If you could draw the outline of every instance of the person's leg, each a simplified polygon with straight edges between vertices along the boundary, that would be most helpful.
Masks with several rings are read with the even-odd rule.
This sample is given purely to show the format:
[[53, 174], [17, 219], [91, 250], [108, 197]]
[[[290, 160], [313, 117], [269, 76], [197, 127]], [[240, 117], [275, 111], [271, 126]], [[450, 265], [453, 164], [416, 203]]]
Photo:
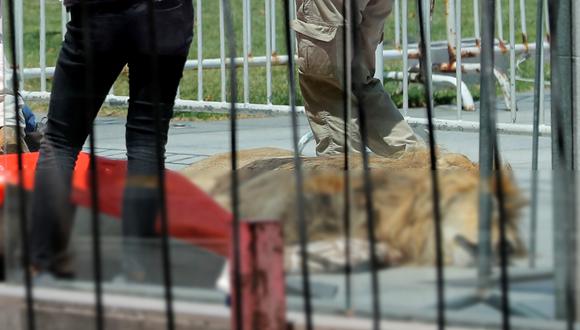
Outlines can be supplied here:
[[[314, 75], [299, 73], [299, 81], [307, 117], [316, 142], [316, 152], [318, 156], [339, 154], [345, 152], [344, 105], [344, 91], [338, 79], [327, 79]], [[351, 120], [348, 127], [349, 141], [349, 149], [353, 151], [359, 152], [361, 147], [360, 135], [358, 132], [359, 128], [355, 121]]]
[[375, 72], [375, 57], [377, 45], [382, 41], [385, 20], [392, 10], [392, 0], [360, 0], [362, 16], [359, 23], [360, 33], [358, 40], [359, 50], [353, 61], [353, 83], [358, 84], [359, 90], [357, 97], [361, 111], [365, 111], [367, 122], [369, 148], [377, 154], [387, 156], [417, 145], [418, 139], [411, 128], [406, 122], [382, 84], [378, 79], [374, 78]]
[[[155, 5], [165, 7], [155, 9], [157, 56], [153, 56], [148, 32], [147, 2], [133, 9], [133, 24], [136, 28], [132, 31], [133, 49], [129, 60], [130, 98], [126, 129], [126, 140], [128, 163], [127, 181], [123, 204], [123, 229], [125, 254], [124, 267], [126, 272], [136, 273], [145, 271], [139, 261], [142, 240], [156, 236], [155, 223], [159, 208], [158, 181], [157, 174], [159, 163], [164, 166], [165, 148], [170, 120], [173, 114], [173, 105], [193, 35], [193, 14], [190, 0], [165, 0]], [[161, 147], [160, 154], [156, 151], [158, 141]], [[137, 277], [141, 274], [128, 274]]]
[[[54, 271], [56, 259], [66, 248], [73, 215], [70, 195], [72, 172], [79, 152], [88, 134], [93, 121], [108, 91], [124, 65], [122, 56], [123, 48], [114, 49], [121, 44], [110, 35], [119, 36], [113, 31], [120, 30], [119, 23], [111, 19], [104, 20], [95, 15], [90, 16], [92, 56], [92, 69], [88, 66], [80, 13], [73, 9], [70, 22], [67, 26], [67, 33], [57, 62], [53, 84], [45, 135], [41, 143], [40, 153], [36, 171], [31, 213], [31, 255], [33, 267], [40, 271]], [[91, 90], [87, 89], [87, 74], [90, 74]]]
[[[342, 1], [311, 0], [298, 3], [297, 19], [292, 26], [297, 31], [299, 80], [308, 119], [316, 141], [316, 151], [318, 155], [330, 155], [344, 152], [344, 91], [345, 85], [344, 78], [345, 48], [343, 25]], [[374, 79], [376, 47], [381, 40], [385, 20], [392, 8], [392, 0], [358, 0], [357, 5], [360, 12], [357, 23], [361, 33], [356, 41], [359, 46], [357, 53], [353, 49], [352, 76], [353, 81], [359, 87], [356, 95], [352, 95], [351, 119], [349, 119], [349, 146], [352, 150], [360, 151], [360, 137], [357, 118], [359, 107], [366, 113], [367, 123], [368, 145], [375, 153], [386, 156], [416, 144], [416, 138], [413, 132], [400, 113], [378, 79]]]
[[[344, 69], [345, 53], [342, 8], [341, 1], [330, 2], [322, 0], [298, 1], [297, 20], [293, 22], [293, 28], [297, 31], [298, 49], [298, 63], [299, 81], [308, 120], [316, 141], [316, 149], [317, 155], [331, 155], [345, 152], [344, 121], [345, 112], [344, 107], [345, 102]], [[356, 151], [360, 151], [360, 137], [358, 133], [358, 126], [351, 119], [349, 127], [349, 148]]]

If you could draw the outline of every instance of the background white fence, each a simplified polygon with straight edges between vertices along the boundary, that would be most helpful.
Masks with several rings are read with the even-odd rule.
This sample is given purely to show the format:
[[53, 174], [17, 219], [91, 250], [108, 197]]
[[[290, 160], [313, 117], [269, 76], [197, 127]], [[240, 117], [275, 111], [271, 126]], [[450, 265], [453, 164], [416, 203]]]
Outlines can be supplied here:
[[[476, 105], [466, 81], [469, 76], [478, 76], [480, 69], [479, 59], [480, 47], [480, 21], [479, 0], [450, 0], [436, 2], [432, 30], [444, 28], [446, 39], [432, 41], [434, 81], [436, 85], [454, 85], [456, 90], [456, 116], [437, 117], [435, 124], [438, 129], [449, 130], [475, 131], [479, 129], [478, 119], [474, 116], [466, 117], [461, 111], [476, 111]], [[282, 29], [281, 2], [274, 0], [266, 0], [257, 4], [258, 0], [243, 0], [236, 4], [241, 12], [241, 55], [235, 62], [242, 72], [240, 81], [241, 99], [239, 110], [276, 111], [284, 112], [290, 110], [284, 98], [273, 99], [274, 87], [273, 68], [287, 64], [287, 56], [282, 55], [281, 45]], [[498, 130], [503, 133], [532, 134], [531, 121], [519, 120], [516, 81], [533, 82], [533, 77], [522, 78], [518, 76], [518, 70], [523, 63], [534, 58], [535, 47], [550, 47], [547, 42], [549, 34], [548, 18], [542, 23], [546, 25], [541, 43], [528, 41], [528, 7], [536, 7], [520, 0], [518, 5], [515, 0], [497, 1], [497, 40], [495, 50], [503, 66], [495, 68], [494, 72], [510, 115], [499, 117]], [[186, 66], [186, 71], [196, 71], [195, 81], [184, 81], [183, 84], [196, 84], [197, 93], [187, 96], [179, 94], [175, 108], [182, 110], [226, 111], [229, 107], [226, 98], [226, 70], [230, 64], [225, 54], [225, 44], [223, 12], [219, 9], [219, 57], [206, 57], [206, 44], [208, 32], [203, 30], [205, 20], [218, 21], [218, 17], [207, 17], [208, 4], [221, 2], [210, 0], [195, 0], [196, 24], [193, 50]], [[55, 49], [55, 45], [47, 45], [47, 21], [60, 20], [61, 35], [64, 36], [65, 26], [68, 16], [64, 8], [60, 8], [60, 18], [54, 18], [47, 14], [47, 4], [54, 7], [56, 0], [39, 0], [38, 19], [27, 16], [36, 14], [29, 12], [24, 0], [16, 0], [17, 60], [24, 80], [40, 80], [39, 84], [25, 84], [24, 96], [29, 99], [49, 99], [49, 89], [47, 84], [54, 71], [53, 63], [47, 63], [47, 46]], [[383, 78], [399, 81], [402, 94], [402, 111], [412, 124], [426, 124], [425, 120], [412, 114], [410, 110], [409, 84], [420, 80], [418, 65], [418, 48], [416, 43], [410, 41], [418, 24], [411, 14], [416, 10], [414, 2], [407, 0], [394, 0], [393, 12], [387, 23], [386, 48], [381, 45], [377, 51], [378, 67], [389, 67]], [[25, 25], [38, 23], [38, 67], [24, 61], [30, 44], [25, 44]], [[251, 86], [251, 69], [256, 67], [265, 68], [261, 88], [265, 89], [265, 102], [252, 102], [250, 95], [256, 91]], [[208, 101], [204, 96], [209, 87], [204, 85], [204, 74], [217, 75], [219, 71], [219, 87], [211, 86], [212, 90], [219, 90], [219, 97]], [[550, 127], [543, 109], [544, 95], [542, 88], [540, 103], [542, 107], [539, 135], [549, 135]], [[107, 99], [112, 103], [125, 103], [128, 97], [113, 90]], [[256, 55], [254, 46], [259, 38], [264, 44], [264, 53]], [[255, 25], [263, 25], [264, 35], [257, 35]], [[470, 12], [465, 12], [467, 2], [471, 5]], [[461, 31], [474, 31], [468, 36]], [[460, 19], [472, 15], [472, 20]], [[543, 69], [539, 78], [544, 80]], [[383, 75], [378, 72], [378, 77], [382, 79]], [[507, 20], [508, 28], [503, 30]]]

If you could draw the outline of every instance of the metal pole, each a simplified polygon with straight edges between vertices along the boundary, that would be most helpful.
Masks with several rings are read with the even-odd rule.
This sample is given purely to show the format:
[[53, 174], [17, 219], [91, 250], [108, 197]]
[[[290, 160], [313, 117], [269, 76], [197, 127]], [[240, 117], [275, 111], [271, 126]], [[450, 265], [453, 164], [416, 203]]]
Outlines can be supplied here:
[[202, 101], [204, 97], [203, 94], [204, 90], [203, 83], [203, 38], [203, 25], [202, 4], [202, 0], [197, 0], [197, 10], [196, 8], [197, 17], [196, 21], [197, 25], [197, 59], [198, 61], [197, 76], [198, 101]]
[[537, 253], [536, 237], [537, 235], [537, 212], [538, 208], [537, 204], [538, 182], [538, 167], [539, 137], [540, 111], [542, 99], [541, 97], [543, 90], [543, 68], [544, 64], [543, 49], [543, 21], [544, 11], [543, 0], [537, 0], [536, 33], [536, 40], [541, 40], [536, 50], [536, 65], [534, 93], [534, 105], [532, 155], [532, 169], [531, 192], [531, 214], [530, 225], [529, 264], [530, 268], [535, 268], [535, 260]]
[[515, 0], [509, 0], [509, 25], [510, 63], [510, 101], [511, 119], [514, 124], [517, 118], [517, 107], [516, 84], [516, 60], [515, 43], [516, 45], [515, 36]]
[[[236, 106], [238, 90], [237, 73], [237, 69], [231, 65], [229, 72], [230, 96], [230, 109], [229, 107], [230, 121], [231, 167], [231, 184], [232, 230], [232, 246], [231, 256], [233, 268], [231, 272], [232, 276], [234, 309], [232, 313], [233, 328], [237, 330], [243, 330], [245, 322], [243, 313], [244, 307], [242, 297], [242, 277], [241, 254], [240, 248], [241, 244], [239, 197], [239, 182], [237, 154], [238, 143], [237, 132], [237, 110]], [[231, 8], [231, 4], [229, 0], [221, 0], [221, 7], [223, 11], [225, 35], [228, 37], [228, 56], [231, 62], [236, 56], [236, 44], [233, 23], [233, 18]], [[246, 36], [244, 31], [244, 37]]]
[[408, 49], [409, 45], [408, 38], [408, 19], [409, 15], [408, 10], [408, 0], [402, 0], [402, 37], [403, 49], [402, 51], [403, 57], [402, 61], [403, 65], [403, 111], [405, 118], [408, 114], [409, 104], [409, 74], [408, 70], [409, 68]]
[[[580, 195], [577, 191], [580, 181], [580, 175], [573, 179], [575, 184], [572, 188], [573, 195], [571, 199], [571, 205], [577, 207], [573, 209], [574, 215], [574, 220], [575, 229], [573, 233], [573, 246], [575, 255], [573, 261], [575, 266], [571, 267], [575, 272], [573, 275], [574, 285], [574, 310], [575, 314], [574, 321], [576, 321], [576, 315], [580, 315], [580, 309], [577, 303], [579, 293], [577, 284], [580, 271], [578, 268], [580, 254], [576, 253], [578, 246], [576, 242], [578, 235], [578, 216], [580, 213], [579, 204]], [[578, 103], [574, 102], [573, 105], [573, 128], [572, 132], [574, 136], [573, 164], [574, 168], [573, 174], [576, 175], [576, 169], [578, 168], [578, 164], [580, 148], [580, 138], [578, 130], [580, 126], [580, 117], [578, 114]], [[572, 32], [578, 33], [580, 26], [580, 5], [579, 1], [572, 1]], [[580, 44], [578, 41], [578, 35], [574, 36], [575, 41], [572, 48], [573, 54], [573, 58], [577, 59], [580, 53]], [[580, 95], [580, 86], [577, 80], [573, 85], [574, 90], [572, 95], [576, 96]], [[574, 77], [578, 79], [579, 70], [577, 60], [573, 62]]]
[[342, 31], [343, 49], [342, 57], [343, 71], [343, 93], [344, 147], [344, 171], [343, 175], [344, 185], [344, 206], [343, 210], [344, 214], [343, 221], [345, 249], [345, 267], [344, 271], [345, 275], [345, 311], [347, 315], [352, 314], [352, 276], [351, 257], [352, 253], [351, 248], [352, 229], [351, 218], [351, 203], [352, 199], [351, 190], [350, 162], [349, 135], [350, 133], [349, 126], [351, 122], [352, 106], [352, 36], [351, 27], [348, 23], [348, 18], [350, 15], [351, 6], [349, 1], [344, 1], [342, 10], [343, 16], [343, 27]]
[[357, 1], [350, 1], [350, 6], [349, 19], [351, 20], [352, 30], [353, 59], [351, 68], [352, 82], [352, 89], [354, 93], [354, 97], [358, 98], [357, 110], [359, 122], [359, 130], [361, 138], [361, 143], [363, 171], [363, 187], [365, 199], [365, 207], [367, 231], [367, 238], [369, 246], [371, 286], [372, 330], [381, 330], [381, 323], [380, 282], [378, 274], [378, 267], [376, 251], [375, 220], [373, 193], [373, 182], [370, 175], [369, 156], [366, 150], [368, 143], [367, 116], [365, 111], [366, 105], [361, 93], [363, 85], [359, 78], [355, 78], [361, 76], [361, 64], [363, 60], [361, 52], [361, 33], [358, 18], [359, 9]]
[[574, 97], [573, 82], [573, 58], [572, 47], [573, 43], [572, 8], [573, 0], [554, 0], [549, 2], [550, 28], [552, 32], [551, 49], [552, 76], [558, 79], [552, 79], [551, 90], [552, 102], [551, 106], [552, 134], [553, 199], [554, 239], [554, 271], [556, 316], [567, 321], [568, 329], [573, 329], [575, 317], [575, 297], [573, 289], [575, 250], [574, 238], [575, 230], [574, 225], [575, 213], [573, 175], [574, 166], [573, 151], [573, 105]]
[[[522, 42], [526, 45], [529, 43], [527, 30], [526, 13], [526, 7], [525, 0], [520, 0], [520, 16], [521, 26], [522, 32], [521, 30], [522, 36]], [[539, 25], [540, 23], [540, 26], [542, 21], [537, 21], [535, 22], [540, 22]]]
[[290, 5], [290, 0], [284, 0], [284, 19], [286, 48], [289, 60], [288, 65], [288, 84], [291, 112], [292, 138], [294, 153], [296, 201], [298, 210], [297, 223], [299, 237], [301, 268], [304, 310], [305, 318], [305, 329], [310, 330], [314, 329], [310, 274], [308, 263], [309, 256], [307, 251], [308, 243], [308, 224], [305, 211], [304, 188], [304, 180], [302, 166], [302, 161], [299, 152], [298, 143], [299, 139], [298, 132], [298, 114], [296, 110], [296, 93], [295, 74], [294, 51], [293, 46], [295, 42], [290, 28], [291, 17], [294, 7]]
[[492, 201], [490, 189], [491, 176], [492, 172], [493, 154], [491, 118], [495, 109], [494, 51], [493, 50], [494, 40], [495, 18], [494, 14], [495, 4], [495, 0], [483, 1], [482, 10], [482, 25], [481, 70], [481, 97], [479, 147], [480, 179], [479, 212], [479, 233], [478, 256], [478, 289], [483, 292], [488, 287], [491, 273], [492, 260], [491, 259], [491, 231]]
[[244, 104], [248, 104], [250, 96], [249, 91], [249, 63], [248, 65], [249, 57], [249, 42], [248, 38], [249, 20], [249, 16], [247, 2], [249, 0], [243, 0], [242, 4], [243, 16], [243, 23], [242, 32], [243, 36], [242, 40], [243, 46], [243, 100]]
[[272, 51], [273, 53], [277, 53], [277, 49], [276, 38], [277, 34], [276, 31], [276, 13], [277, 15], [276, 8], [277, 0], [265, 0], [268, 1], [272, 1], [271, 4], [271, 39]]
[[271, 105], [272, 103], [272, 31], [273, 33], [272, 24], [272, 13], [271, 6], [272, 4], [270, 0], [265, 0], [265, 26], [266, 60], [266, 104]]
[[481, 41], [480, 22], [480, 4], [479, 0], [473, 0], [473, 5], [474, 25], [474, 31], [476, 42], [476, 43], [479, 47]]
[[46, 91], [46, 0], [40, 0], [40, 21], [39, 32], [40, 36], [39, 55], [39, 63], [41, 71], [41, 75], [40, 86], [41, 91]]
[[[95, 302], [95, 330], [102, 330], [106, 327], [104, 306], [103, 302], [102, 273], [101, 234], [99, 204], [99, 188], [98, 171], [96, 155], [96, 143], [94, 127], [94, 123], [91, 123], [88, 136], [90, 152], [90, 178], [89, 176], [91, 191], [91, 226], [92, 242], [93, 264], [93, 274]], [[81, 0], [82, 24], [82, 32], [83, 48], [86, 54], [85, 58], [87, 65], [84, 82], [84, 90], [85, 95], [90, 95], [94, 90], [95, 62], [94, 49], [90, 39], [91, 33], [91, 29], [88, 16], [89, 12], [88, 6], [85, 0]], [[83, 108], [88, 109], [88, 101], [84, 101]], [[151, 31], [153, 24], [150, 24], [150, 37], [155, 31]], [[156, 68], [153, 68], [153, 75], [157, 74]], [[153, 41], [151, 46], [156, 49]], [[152, 16], [149, 20], [155, 20]]]
[[377, 47], [375, 55], [375, 78], [380, 80], [382, 84], [384, 80], [384, 58], [382, 55], [384, 47], [384, 43], [382, 41]]
[[[400, 0], [395, 0], [394, 3], [394, 8], [395, 28], [395, 47], [396, 49], [400, 49], [401, 43], [401, 26], [400, 22], [401, 18], [400, 11], [400, 3], [399, 5]], [[383, 46], [382, 44], [381, 42], [381, 46]]]
[[64, 41], [66, 32], [66, 25], [68, 22], [68, 14], [66, 10], [66, 8], [63, 3], [63, 5], [61, 5], [61, 36], [63, 41]]
[[461, 29], [462, 5], [462, 0], [457, 0], [455, 3], [455, 17], [454, 21], [455, 35], [456, 71], [456, 75], [457, 85], [456, 92], [457, 120], [462, 120], [462, 110], [463, 106], [462, 99], [462, 91], [461, 93], [463, 79], [462, 74], [462, 33]]
[[247, 9], [247, 15], [248, 23], [247, 30], [248, 52], [250, 54], [252, 54], [252, 29], [253, 25], [252, 20], [252, 11], [251, 0], [247, 0], [245, 4], [246, 4]]
[[14, 12], [16, 16], [14, 21], [16, 32], [15, 30], [16, 60], [18, 65], [17, 69], [20, 81], [20, 89], [25, 91], [25, 78], [23, 73], [25, 68], [24, 57], [24, 36], [23, 27], [24, 23], [23, 12], [23, 0], [15, 0], [15, 5]]
[[420, 49], [422, 54], [420, 63], [424, 80], [424, 86], [427, 99], [426, 111], [428, 122], [428, 128], [432, 187], [433, 207], [434, 229], [436, 257], [436, 276], [437, 286], [436, 290], [437, 302], [437, 329], [444, 330], [446, 326], [445, 305], [445, 289], [443, 237], [441, 222], [439, 183], [437, 169], [436, 144], [433, 121], [433, 114], [432, 73], [431, 68], [432, 68], [430, 40], [430, 22], [429, 7], [425, 5], [425, 0], [418, 0], [418, 11], [420, 30]]
[[546, 32], [546, 38], [549, 42], [551, 32], [550, 27], [550, 13], [548, 9], [548, 1], [550, 0], [544, 0], [544, 5], [545, 19], [544, 17]]
[[220, 72], [221, 80], [220, 78], [221, 88], [221, 101], [226, 103], [226, 58], [225, 35], [225, 29], [224, 12], [224, 8], [223, 1], [219, 1], [219, 9], [220, 11], [219, 16], [220, 28], [219, 26], [220, 36]]
[[[498, 37], [501, 42], [505, 41], [504, 40], [503, 25], [503, 15], [502, 2], [501, 0], [499, 1], [494, 1], [496, 5], [496, 13], [497, 17], [496, 18]], [[485, 24], [482, 23], [482, 28], [486, 29], [485, 28]], [[484, 5], [482, 6], [485, 6], [485, 2], [484, 0]], [[482, 19], [485, 20], [485, 17]]]
[[152, 76], [153, 86], [153, 91], [151, 98], [155, 115], [155, 154], [157, 161], [156, 167], [157, 201], [159, 205], [158, 213], [160, 221], [160, 229], [161, 235], [160, 239], [161, 247], [162, 276], [165, 304], [165, 312], [166, 326], [167, 330], [172, 330], [176, 329], [175, 322], [172, 267], [171, 258], [171, 250], [169, 238], [169, 225], [167, 203], [167, 197], [165, 180], [164, 155], [165, 150], [162, 135], [160, 87], [159, 80], [160, 75], [158, 38], [156, 28], [156, 13], [154, 0], [147, 0], [148, 31], [149, 43], [151, 52], [150, 61], [150, 71]]
[[[23, 183], [24, 179], [22, 154], [23, 150], [20, 126], [20, 109], [17, 94], [20, 90], [21, 83], [19, 79], [17, 68], [18, 51], [16, 17], [16, 8], [21, 7], [22, 3], [16, 4], [14, 0], [8, 0], [7, 8], [9, 24], [8, 24], [10, 69], [12, 77], [12, 91], [15, 97], [15, 104], [14, 108], [16, 123], [17, 158], [18, 174], [17, 197], [18, 212], [17, 214], [19, 223], [21, 246], [21, 263], [23, 275], [24, 289], [24, 301], [26, 308], [26, 329], [31, 330], [36, 330], [36, 318], [34, 308], [34, 296], [31, 270], [29, 229], [26, 219], [27, 211], [27, 200]], [[20, 36], [22, 40], [22, 34]]]

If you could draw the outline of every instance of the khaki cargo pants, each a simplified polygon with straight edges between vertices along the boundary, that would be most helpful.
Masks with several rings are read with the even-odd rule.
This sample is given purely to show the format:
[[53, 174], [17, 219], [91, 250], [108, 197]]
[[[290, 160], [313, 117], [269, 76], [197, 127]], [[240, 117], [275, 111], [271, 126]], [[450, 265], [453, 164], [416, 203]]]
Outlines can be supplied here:
[[[345, 149], [344, 126], [344, 57], [345, 53], [343, 9], [343, 0], [297, 0], [297, 18], [292, 24], [293, 29], [297, 32], [299, 80], [308, 119], [316, 140], [316, 151], [318, 155], [329, 155], [343, 153]], [[361, 47], [357, 62], [351, 64], [358, 69], [353, 71], [352, 82], [361, 86], [358, 95], [362, 99], [360, 111], [365, 111], [367, 120], [368, 146], [374, 153], [385, 156], [416, 146], [418, 139], [397, 108], [379, 80], [374, 78], [375, 70], [375, 51], [383, 36], [384, 23], [392, 8], [392, 0], [352, 0], [357, 1], [359, 12], [357, 24], [360, 28], [359, 44]], [[350, 150], [361, 151], [361, 142], [357, 120], [357, 109], [359, 101], [352, 95], [352, 112], [348, 130]]]

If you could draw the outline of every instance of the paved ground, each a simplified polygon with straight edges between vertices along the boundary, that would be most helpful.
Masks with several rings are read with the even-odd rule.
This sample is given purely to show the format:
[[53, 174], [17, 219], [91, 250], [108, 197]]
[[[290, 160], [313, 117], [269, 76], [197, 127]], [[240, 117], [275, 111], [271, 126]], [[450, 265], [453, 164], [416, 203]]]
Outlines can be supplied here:
[[[537, 258], [538, 268], [533, 271], [528, 271], [525, 260], [521, 260], [512, 268], [512, 274], [521, 281], [512, 282], [512, 301], [515, 315], [538, 321], [553, 318], [553, 285], [549, 274], [552, 267], [551, 200], [550, 139], [540, 138], [540, 163], [538, 250]], [[380, 275], [382, 287], [381, 294], [382, 306], [385, 313], [395, 317], [411, 316], [418, 319], [430, 319], [434, 317], [435, 296], [434, 277], [435, 273], [433, 269], [404, 268], [384, 271]], [[229, 151], [229, 121], [212, 122], [176, 122], [172, 124], [167, 152], [167, 167], [177, 170], [213, 154]], [[497, 295], [492, 294], [485, 304], [473, 301], [476, 275], [474, 269], [447, 269], [447, 292], [450, 305], [450, 318], [459, 323], [471, 323], [475, 321], [487, 324], [493, 324], [499, 321]], [[282, 115], [268, 118], [243, 120], [239, 122], [239, 145], [241, 149], [259, 147], [277, 147], [291, 149], [290, 117]], [[500, 143], [504, 160], [511, 164], [518, 183], [525, 193], [529, 194], [531, 178], [531, 136], [502, 135]], [[98, 154], [112, 158], [124, 158], [124, 120], [117, 118], [98, 118], [96, 124]], [[314, 277], [315, 286], [321, 295], [314, 301], [319, 310], [340, 310], [344, 304], [344, 278], [338, 275], [323, 275]], [[456, 132], [437, 132], [438, 144], [451, 151], [465, 154], [475, 162], [478, 158], [478, 135], [474, 133]], [[353, 294], [354, 307], [361, 315], [370, 311], [370, 289], [367, 272], [354, 276], [355, 288]], [[531, 97], [523, 94], [519, 99], [518, 123], [531, 123]], [[217, 301], [224, 298], [218, 293], [206, 290], [203, 294], [180, 291], [178, 296]], [[438, 118], [454, 119], [456, 111], [441, 106], [437, 111]], [[523, 214], [523, 236], [529, 238], [529, 207]], [[305, 118], [301, 115], [299, 128], [300, 134], [307, 133], [308, 127]], [[499, 121], [508, 122], [510, 114], [500, 109], [498, 113]], [[479, 112], [463, 114], [463, 120], [476, 120]], [[289, 300], [291, 306], [299, 308], [301, 300], [296, 297]], [[423, 109], [410, 110], [412, 116], [423, 116]], [[309, 144], [305, 151], [306, 155], [314, 155], [313, 145]], [[298, 278], [290, 277], [289, 282], [298, 288]], [[523, 319], [520, 328], [527, 328]]]
[[[213, 154], [230, 151], [229, 121], [218, 121], [216, 122], [176, 122], [172, 124], [167, 149], [167, 167], [177, 170]], [[239, 121], [239, 148], [274, 147], [292, 149], [291, 136], [290, 117], [282, 115], [280, 116], [258, 119], [248, 119]], [[541, 234], [539, 242], [539, 265], [550, 267], [552, 258], [550, 221], [551, 217], [551, 139], [542, 136], [539, 146], [539, 212], [541, 221], [538, 230]], [[532, 136], [510, 135], [501, 135], [500, 143], [503, 160], [511, 165], [520, 188], [529, 195], [531, 183]], [[96, 127], [98, 151], [100, 155], [115, 158], [125, 158], [124, 139], [124, 121], [118, 118], [98, 118]], [[438, 145], [450, 151], [464, 154], [474, 161], [478, 161], [479, 138], [477, 133], [439, 131], [436, 136]], [[532, 120], [532, 96], [525, 94], [518, 98], [518, 123], [529, 124]], [[443, 119], [455, 119], [456, 113], [454, 108], [438, 107], [436, 117]], [[505, 110], [505, 103], [498, 101], [498, 122], [511, 122], [511, 113]], [[462, 119], [466, 121], [478, 121], [479, 111], [475, 112], [463, 112]], [[300, 116], [299, 135], [308, 132], [308, 126], [304, 116]], [[524, 236], [528, 236], [528, 209], [526, 209], [523, 219]], [[424, 109], [411, 109], [408, 114], [415, 117], [424, 117]], [[314, 147], [311, 142], [304, 151], [304, 155], [314, 155]], [[548, 112], [545, 119], [549, 120]]]

